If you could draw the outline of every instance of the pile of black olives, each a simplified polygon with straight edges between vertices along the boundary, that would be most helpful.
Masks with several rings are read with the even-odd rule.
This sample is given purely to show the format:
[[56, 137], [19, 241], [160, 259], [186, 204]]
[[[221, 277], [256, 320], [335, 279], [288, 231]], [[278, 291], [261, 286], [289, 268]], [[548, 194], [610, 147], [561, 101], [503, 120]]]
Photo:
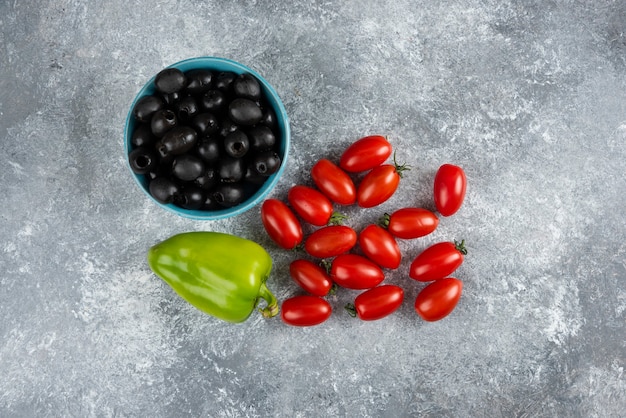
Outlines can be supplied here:
[[132, 149], [129, 155], [130, 166], [136, 174], [146, 176], [149, 192], [158, 202], [174, 204], [183, 208], [208, 211], [237, 205], [253, 194], [280, 167], [281, 159], [278, 153], [280, 134], [275, 114], [263, 93], [260, 83], [253, 75], [197, 69], [184, 72], [175, 68], [167, 68], [157, 74], [154, 81], [156, 93], [139, 98], [132, 111], [136, 125], [131, 137]]

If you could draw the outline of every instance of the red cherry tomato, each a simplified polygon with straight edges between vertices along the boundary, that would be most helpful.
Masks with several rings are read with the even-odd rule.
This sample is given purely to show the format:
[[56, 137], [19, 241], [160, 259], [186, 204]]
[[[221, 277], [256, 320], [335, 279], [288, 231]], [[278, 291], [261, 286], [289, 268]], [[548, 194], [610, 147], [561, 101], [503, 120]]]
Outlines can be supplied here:
[[287, 205], [281, 201], [276, 199], [266, 199], [261, 208], [261, 218], [266, 231], [270, 237], [276, 244], [285, 249], [292, 249], [302, 242], [303, 238], [303, 232], [300, 224], [295, 215]]
[[427, 248], [414, 259], [410, 266], [409, 276], [415, 280], [424, 282], [442, 279], [455, 271], [462, 263], [467, 252], [464, 246], [464, 241], [459, 242], [441, 242], [433, 245]]
[[365, 257], [354, 254], [343, 254], [334, 258], [331, 264], [330, 275], [332, 280], [339, 286], [349, 289], [369, 289], [374, 287], [381, 283], [385, 278], [384, 273], [379, 266]]
[[335, 223], [339, 224], [346, 218], [342, 214], [333, 212], [333, 203], [320, 191], [308, 186], [297, 185], [291, 188], [286, 198], [293, 209], [304, 221], [316, 226], [322, 226]]
[[438, 217], [431, 211], [421, 208], [402, 208], [397, 210], [390, 215], [386, 214], [381, 220], [381, 224], [386, 227], [389, 232], [395, 237], [403, 239], [410, 239], [422, 237], [431, 233], [437, 228], [439, 221]]
[[368, 290], [362, 293], [355, 298], [354, 305], [347, 305], [346, 309], [350, 312], [353, 308], [360, 319], [368, 321], [380, 319], [389, 315], [398, 309], [402, 304], [404, 297], [404, 291], [401, 287], [394, 285], [381, 285]]
[[331, 279], [325, 269], [318, 265], [308, 260], [302, 259], [297, 259], [290, 263], [290, 274], [294, 281], [300, 285], [300, 287], [309, 293], [316, 296], [326, 296], [331, 289], [333, 284]]
[[436, 321], [445, 317], [453, 311], [459, 300], [462, 292], [463, 284], [460, 280], [451, 277], [435, 281], [424, 288], [418, 295], [415, 302], [415, 309], [419, 316], [428, 321]]
[[376, 206], [386, 201], [394, 194], [398, 187], [403, 171], [411, 169], [405, 165], [398, 165], [395, 161], [394, 155], [394, 165], [386, 164], [375, 167], [367, 173], [360, 183], [357, 189], [357, 202], [360, 207], [367, 208]]
[[331, 200], [342, 205], [350, 205], [356, 202], [356, 188], [353, 181], [347, 173], [329, 160], [325, 159], [321, 159], [312, 167], [311, 172], [312, 179], [319, 190], [323, 193]]
[[295, 212], [305, 221], [316, 226], [322, 226], [327, 224], [330, 220], [333, 214], [333, 208], [332, 203], [324, 194], [317, 190], [303, 185], [295, 185], [288, 191], [288, 201]]
[[294, 326], [312, 326], [317, 325], [327, 320], [332, 313], [332, 309], [329, 303], [321, 297], [308, 295], [302, 295], [289, 298], [284, 301], [281, 308], [281, 319], [287, 324]]
[[348, 172], [359, 172], [369, 170], [384, 163], [391, 154], [392, 147], [385, 137], [378, 135], [372, 135], [361, 138], [350, 145], [343, 153], [340, 158], [339, 165], [342, 169]]
[[467, 181], [466, 176], [462, 168], [451, 164], [444, 164], [438, 170], [435, 176], [434, 183], [434, 199], [438, 212], [443, 216], [451, 216], [459, 210], [465, 198]]
[[359, 245], [365, 255], [380, 266], [384, 268], [395, 269], [400, 265], [402, 256], [401, 251], [393, 235], [385, 229], [380, 226], [372, 224], [363, 229], [359, 235], [358, 240]]
[[307, 238], [304, 245], [305, 251], [313, 257], [322, 258], [326, 258], [333, 257], [346, 252], [353, 248], [357, 241], [357, 233], [350, 227], [342, 225], [331, 225], [316, 230]]

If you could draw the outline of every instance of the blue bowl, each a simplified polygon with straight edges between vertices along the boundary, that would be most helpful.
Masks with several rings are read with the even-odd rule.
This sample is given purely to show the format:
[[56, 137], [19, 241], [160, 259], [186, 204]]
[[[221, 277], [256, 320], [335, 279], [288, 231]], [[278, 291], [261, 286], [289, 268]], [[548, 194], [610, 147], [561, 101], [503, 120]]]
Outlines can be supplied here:
[[184, 72], [195, 69], [207, 69], [217, 72], [227, 71], [237, 74], [248, 73], [257, 78], [261, 85], [264, 96], [273, 109], [276, 116], [277, 125], [279, 130], [277, 152], [281, 159], [281, 164], [278, 170], [267, 179], [253, 195], [238, 205], [228, 208], [223, 208], [216, 210], [191, 210], [180, 207], [172, 203], [168, 204], [161, 203], [152, 197], [148, 189], [148, 182], [145, 176], [135, 174], [130, 167], [128, 160], [128, 155], [132, 149], [131, 137], [136, 125], [132, 112], [138, 100], [145, 96], [153, 94], [155, 90], [154, 80], [156, 75], [151, 78], [138, 93], [130, 107], [126, 120], [124, 136], [124, 146], [126, 163], [135, 181], [150, 200], [166, 210], [186, 218], [198, 220], [216, 220], [231, 217], [242, 213], [261, 203], [276, 185], [285, 169], [291, 140], [291, 135], [288, 117], [284, 106], [276, 91], [260, 74], [240, 63], [228, 59], [215, 57], [197, 57], [184, 60], [171, 65], [167, 68], [176, 68]]

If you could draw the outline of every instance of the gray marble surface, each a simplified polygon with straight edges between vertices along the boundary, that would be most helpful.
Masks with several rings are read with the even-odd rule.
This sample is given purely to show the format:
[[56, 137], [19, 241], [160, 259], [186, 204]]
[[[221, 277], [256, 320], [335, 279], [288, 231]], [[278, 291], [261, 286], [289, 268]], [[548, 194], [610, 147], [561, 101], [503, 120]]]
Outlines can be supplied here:
[[[347, 417], [619, 417], [626, 408], [626, 179], [626, 3], [621, 0], [567, 1], [458, 0], [436, 1], [161, 1], [13, 0], [0, 3], [0, 193], [0, 417], [76, 416]], [[275, 262], [269, 285], [281, 300], [300, 292], [287, 273], [293, 255], [275, 247], [262, 229], [258, 207], [236, 218], [209, 223], [181, 219], [154, 206], [133, 183], [123, 155], [122, 136], [127, 109], [140, 87], [162, 67], [185, 58], [205, 55], [233, 58], [257, 70], [276, 87], [290, 115], [293, 141], [286, 172], [271, 196], [282, 199], [293, 184], [310, 184], [309, 169], [319, 157], [337, 158], [344, 147], [362, 135], [384, 133], [398, 150], [398, 158], [413, 165], [393, 199], [373, 210], [346, 209], [350, 226], [361, 227], [382, 213], [408, 204], [432, 208], [431, 182], [437, 166], [448, 161], [465, 167], [469, 184], [465, 206], [427, 238], [400, 243], [406, 258], [399, 269], [388, 273], [386, 282], [404, 285], [407, 297], [399, 312], [375, 323], [350, 318], [341, 307], [358, 293], [344, 290], [329, 298], [335, 312], [323, 326], [301, 329], [255, 315], [243, 324], [230, 325], [195, 311], [149, 271], [144, 257], [149, 246], [175, 233], [193, 230], [219, 230], [252, 239], [267, 247]], [[410, 260], [431, 242], [465, 238], [470, 253], [456, 275], [466, 283], [457, 309], [441, 322], [425, 323], [414, 313], [413, 302], [422, 285], [407, 278]]]

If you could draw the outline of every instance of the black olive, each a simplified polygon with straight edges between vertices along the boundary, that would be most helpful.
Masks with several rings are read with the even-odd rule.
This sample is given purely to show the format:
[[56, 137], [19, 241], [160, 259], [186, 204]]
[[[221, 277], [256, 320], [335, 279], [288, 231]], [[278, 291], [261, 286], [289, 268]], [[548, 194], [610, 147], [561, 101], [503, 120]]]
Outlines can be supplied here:
[[159, 202], [164, 204], [173, 203], [175, 196], [179, 194], [180, 189], [173, 181], [166, 177], [158, 177], [150, 181], [149, 187], [149, 191], [152, 196]]
[[249, 74], [239, 74], [233, 82], [233, 90], [235, 95], [239, 97], [248, 98], [254, 100], [259, 100], [261, 97], [261, 86], [256, 78]]
[[141, 124], [136, 127], [132, 134], [131, 138], [131, 142], [134, 146], [139, 147], [152, 144], [156, 141], [156, 137], [152, 133], [151, 129], [150, 124], [144, 123], [146, 124]]
[[194, 186], [187, 185], [183, 188], [182, 192], [177, 195], [174, 201], [175, 204], [186, 209], [197, 210], [203, 207], [206, 199], [205, 192], [199, 188]]
[[219, 177], [218, 173], [216, 169], [212, 167], [206, 169], [203, 173], [194, 180], [194, 184], [204, 190], [209, 190], [216, 186], [219, 182]]
[[218, 73], [215, 82], [215, 87], [220, 90], [224, 92], [230, 92], [232, 88], [232, 85], [237, 76], [235, 73], [226, 71]]
[[152, 95], [141, 97], [138, 101], [137, 101], [133, 109], [133, 114], [136, 120], [143, 122], [149, 122], [151, 119], [153, 114], [158, 111], [164, 108], [164, 103], [159, 97]]
[[276, 141], [276, 137], [273, 132], [270, 128], [264, 125], [256, 125], [247, 131], [250, 144], [250, 148], [256, 151], [264, 151], [271, 148], [275, 145]]
[[254, 164], [250, 164], [247, 168], [244, 177], [245, 181], [251, 184], [256, 185], [260, 185], [266, 182], [269, 176], [259, 174], [256, 170]]
[[237, 182], [243, 178], [245, 174], [246, 169], [244, 160], [239, 158], [235, 158], [227, 156], [223, 156], [220, 160], [218, 166], [218, 172], [221, 180], [225, 182]]
[[199, 111], [198, 105], [195, 98], [192, 96], [188, 95], [181, 98], [176, 102], [175, 107], [177, 114], [177, 116], [180, 121], [185, 123], [191, 120]]
[[177, 156], [172, 163], [172, 174], [177, 178], [183, 181], [193, 181], [201, 175], [205, 168], [203, 161], [198, 157], [189, 153], [185, 153]]
[[220, 136], [225, 137], [229, 134], [239, 129], [238, 125], [228, 118], [224, 118], [224, 119], [221, 124], [220, 131]]
[[162, 96], [164, 101], [166, 105], [171, 106], [173, 106], [181, 97], [181, 92], [172, 92], [174, 93], [164, 94]]
[[154, 113], [154, 114], [151, 120], [151, 130], [154, 135], [159, 138], [163, 137], [166, 133], [178, 124], [177, 116], [171, 110], [167, 109], [163, 109]]
[[194, 70], [186, 71], [185, 76], [187, 77], [188, 83], [186, 88], [187, 92], [193, 95], [198, 95], [207, 91], [211, 87], [213, 78], [213, 74], [210, 70], [202, 69], [198, 69]]
[[158, 162], [148, 174], [150, 179], [154, 179], [158, 177], [170, 177], [171, 173], [171, 166], [174, 156], [169, 155], [165, 157], [160, 157], [157, 153]]
[[212, 193], [206, 193], [205, 198], [205, 200], [203, 206], [199, 209], [208, 211], [212, 210], [216, 210], [220, 208], [220, 206], [215, 197]]
[[213, 113], [206, 112], [204, 113], [200, 113], [195, 115], [191, 121], [191, 125], [197, 132], [201, 136], [213, 134], [219, 130], [219, 121]]
[[221, 154], [221, 148], [220, 141], [215, 138], [208, 137], [201, 140], [197, 147], [197, 152], [200, 157], [205, 161], [210, 164], [216, 163], [220, 158]]
[[213, 89], [214, 90], [209, 90], [202, 96], [201, 101], [201, 107], [206, 111], [214, 113], [218, 113], [225, 109], [226, 109], [227, 102], [225, 94], [222, 91]]
[[256, 155], [253, 160], [253, 166], [257, 173], [263, 175], [268, 176], [276, 172], [280, 166], [281, 160], [277, 153], [270, 151], [266, 151]]
[[187, 126], [177, 126], [169, 131], [156, 143], [156, 147], [160, 155], [164, 157], [168, 155], [179, 155], [184, 153], [193, 148], [197, 141], [197, 134], [194, 129]]
[[263, 113], [260, 107], [253, 101], [249, 99], [238, 98], [230, 102], [228, 115], [233, 122], [240, 125], [251, 126], [256, 124], [262, 120]]
[[218, 204], [224, 207], [231, 207], [236, 205], [242, 202], [246, 198], [245, 189], [242, 183], [223, 183], [217, 186], [213, 194], [213, 198], [217, 201]]
[[224, 148], [226, 153], [232, 157], [236, 158], [240, 158], [244, 156], [248, 151], [249, 147], [249, 141], [247, 136], [242, 130], [236, 130], [225, 136], [224, 141]]
[[181, 70], [174, 68], [168, 68], [159, 72], [155, 77], [154, 83], [158, 91], [164, 94], [168, 94], [178, 92], [182, 90], [187, 84], [187, 80], [185, 74]]
[[154, 169], [158, 163], [158, 157], [156, 153], [152, 147], [143, 146], [133, 149], [129, 154], [129, 161], [131, 168], [134, 173], [142, 175], [148, 173]]
[[276, 129], [277, 127], [276, 115], [275, 114], [271, 108], [267, 107], [264, 111], [263, 116], [260, 123], [272, 129]]

